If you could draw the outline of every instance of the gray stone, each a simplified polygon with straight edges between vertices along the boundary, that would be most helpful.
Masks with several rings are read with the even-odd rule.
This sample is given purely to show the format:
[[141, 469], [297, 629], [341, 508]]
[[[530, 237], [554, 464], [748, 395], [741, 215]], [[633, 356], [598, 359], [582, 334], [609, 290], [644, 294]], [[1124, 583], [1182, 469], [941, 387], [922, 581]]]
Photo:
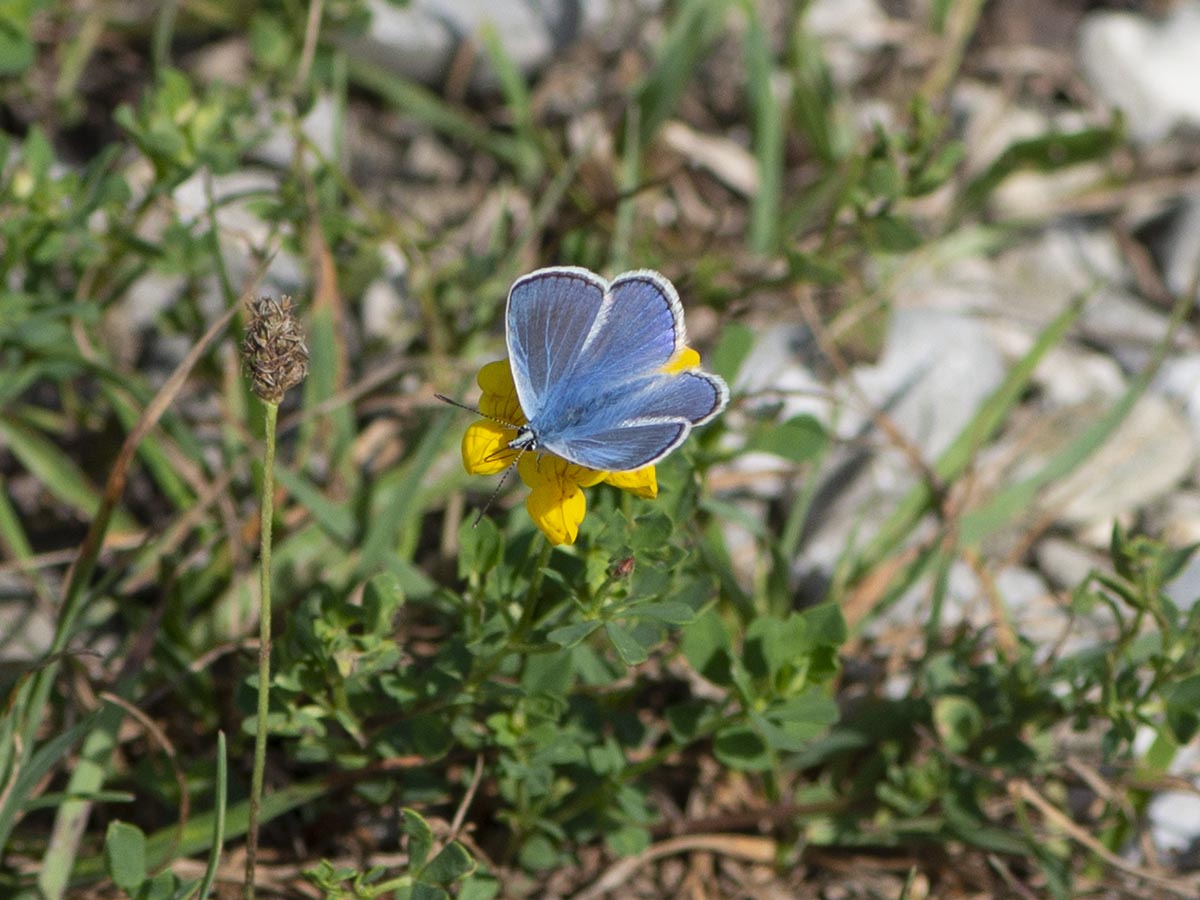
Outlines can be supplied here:
[[[887, 416], [925, 462], [932, 463], [952, 442], [1005, 375], [1004, 361], [983, 320], [937, 309], [896, 308], [879, 363], [858, 368], [853, 374], [868, 402]], [[843, 390], [837, 427], [847, 446], [826, 468], [826, 478], [814, 501], [813, 520], [819, 524], [806, 538], [803, 566], [829, 570], [850, 544], [868, 541], [883, 519], [879, 510], [888, 510], [920, 477], [910, 459], [877, 430], [859, 398]], [[916, 529], [911, 539], [919, 541], [924, 527]], [[866, 446], [888, 448], [883, 452], [871, 452]]]
[[861, 76], [870, 60], [870, 53], [894, 38], [894, 32], [888, 17], [876, 0], [814, 0], [805, 7], [805, 24], [808, 34], [819, 41], [822, 52], [835, 80], [843, 84], [853, 82]]
[[[310, 171], [322, 164], [321, 157], [325, 160], [332, 160], [337, 149], [339, 130], [345, 124], [339, 119], [337, 102], [328, 94], [323, 94], [316, 99], [299, 124], [305, 138], [318, 153], [306, 149], [303, 158], [305, 165]], [[267, 134], [266, 138], [254, 148], [254, 159], [270, 166], [286, 170], [292, 166], [297, 147], [297, 142], [292, 130], [284, 124], [292, 115], [287, 106], [272, 107], [264, 101], [257, 118]]]
[[1162, 267], [1164, 282], [1175, 295], [1183, 295], [1192, 290], [1194, 281], [1200, 276], [1200, 194], [1194, 194], [1185, 200], [1184, 204], [1161, 243]]
[[1146, 143], [1161, 140], [1179, 125], [1200, 127], [1200, 18], [1200, 1], [1183, 0], [1175, 4], [1165, 20], [1156, 23], [1143, 16], [1124, 12], [1100, 12], [1087, 15], [1080, 29], [1079, 53], [1081, 66], [1089, 82], [1103, 100], [1123, 111], [1132, 137]]
[[[212, 190], [220, 244], [227, 271], [233, 284], [240, 286], [258, 270], [257, 253], [278, 247], [278, 239], [272, 244], [273, 226], [258, 215], [253, 206], [260, 197], [274, 195], [279, 191], [279, 178], [275, 172], [260, 168], [246, 168], [224, 175], [212, 176]], [[302, 258], [280, 249], [275, 255], [258, 288], [262, 292], [300, 294], [307, 291], [310, 282], [307, 265]], [[179, 220], [200, 232], [208, 227], [208, 202], [205, 185], [205, 173], [200, 172], [180, 184], [172, 194]], [[224, 311], [224, 298], [214, 286], [206, 302], [201, 304], [207, 314], [216, 315]]]
[[929, 462], [945, 450], [1005, 377], [1005, 363], [985, 323], [976, 317], [932, 309], [896, 308], [893, 314], [883, 353], [877, 365], [858, 369], [854, 375], [865, 396], [879, 409], [884, 411]]
[[[520, 0], [414, 0], [402, 6], [382, 0], [367, 0], [372, 20], [365, 36], [345, 36], [340, 42], [354, 53], [397, 74], [431, 84], [442, 83], [457, 52], [465, 40], [478, 42], [482, 28], [492, 27], [509, 58], [523, 73], [530, 74], [545, 66], [555, 54], [586, 33], [594, 32], [614, 16], [610, 0], [541, 0], [527, 3]], [[493, 89], [499, 82], [483, 52], [472, 70], [472, 84], [478, 88]]]
[[[1058, 521], [1078, 526], [1093, 525], [1106, 530], [1114, 519], [1163, 497], [1189, 475], [1195, 463], [1196, 447], [1187, 422], [1168, 400], [1150, 392], [1140, 400], [1107, 442], [1071, 473], [1049, 485], [1036, 501], [1041, 515], [1053, 515]], [[1059, 415], [1051, 428], [1042, 429], [1043, 445], [1027, 448], [1025, 469], [1040, 470], [1054, 455], [1107, 413], [1108, 403], [1087, 404]]]
[[1072, 590], [1082, 583], [1094, 569], [1102, 569], [1110, 564], [1103, 557], [1094, 553], [1089, 549], [1065, 538], [1050, 536], [1036, 542], [1035, 557], [1039, 570], [1056, 589], [1067, 591]]

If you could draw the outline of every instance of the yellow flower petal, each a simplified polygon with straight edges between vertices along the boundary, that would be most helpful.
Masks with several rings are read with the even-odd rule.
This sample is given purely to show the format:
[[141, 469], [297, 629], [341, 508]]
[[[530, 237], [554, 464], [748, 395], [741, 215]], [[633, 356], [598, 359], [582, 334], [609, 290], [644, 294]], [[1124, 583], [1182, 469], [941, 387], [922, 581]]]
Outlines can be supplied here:
[[469, 425], [464, 434], [461, 446], [464, 467], [469, 474], [484, 475], [494, 474], [502, 471], [512, 463], [515, 454], [506, 445], [515, 438], [516, 432], [490, 420], [480, 420]]
[[700, 363], [700, 357], [697, 351], [689, 347], [685, 347], [678, 351], [675, 355], [663, 368], [664, 372], [673, 374], [684, 371], [688, 369], [699, 367]]
[[657, 495], [656, 471], [654, 466], [650, 465], [634, 471], [607, 473], [604, 481], [616, 487], [647, 499], [654, 499]]
[[478, 373], [477, 382], [483, 392], [479, 405], [480, 411], [485, 415], [515, 425], [524, 425], [527, 420], [520, 407], [508, 359], [486, 364]]
[[[586, 499], [578, 483], [565, 475], [565, 471], [557, 465], [543, 466], [543, 473], [531, 487], [531, 491], [526, 501], [526, 508], [531, 518], [552, 545], [575, 543], [579, 528], [586, 512]], [[560, 460], [553, 460], [570, 468], [579, 469]], [[550, 461], [551, 457], [545, 457], [542, 462]]]
[[570, 483], [584, 487], [590, 487], [604, 480], [606, 473], [576, 465], [552, 454], [533, 452], [524, 453], [518, 464], [518, 472], [523, 482], [532, 489], [545, 484], [554, 485]]

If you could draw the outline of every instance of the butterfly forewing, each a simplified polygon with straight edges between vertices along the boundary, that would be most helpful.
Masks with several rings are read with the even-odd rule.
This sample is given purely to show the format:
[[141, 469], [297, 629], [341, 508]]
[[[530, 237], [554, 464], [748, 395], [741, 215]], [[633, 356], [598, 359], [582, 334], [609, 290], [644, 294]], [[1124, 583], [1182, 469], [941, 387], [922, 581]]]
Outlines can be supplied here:
[[621, 275], [612, 283], [578, 363], [610, 373], [613, 378], [632, 378], [661, 370], [686, 343], [682, 308], [674, 288], [660, 275], [647, 269]]
[[548, 393], [570, 380], [579, 354], [591, 331], [605, 296], [606, 282], [588, 270], [570, 267], [539, 270], [518, 280], [510, 291], [506, 315], [508, 347], [518, 399], [528, 419], [535, 420], [545, 405]]

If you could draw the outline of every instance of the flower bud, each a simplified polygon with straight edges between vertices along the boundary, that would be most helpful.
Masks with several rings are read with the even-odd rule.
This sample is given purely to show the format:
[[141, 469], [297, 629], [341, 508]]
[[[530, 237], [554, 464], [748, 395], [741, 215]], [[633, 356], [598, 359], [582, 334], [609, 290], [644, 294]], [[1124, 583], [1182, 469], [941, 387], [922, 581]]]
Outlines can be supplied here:
[[278, 300], [271, 297], [261, 297], [250, 304], [250, 320], [242, 346], [243, 365], [250, 377], [255, 394], [267, 403], [278, 404], [286, 391], [300, 383], [307, 374], [309, 355], [304, 339], [304, 335], [289, 296], [285, 295]]

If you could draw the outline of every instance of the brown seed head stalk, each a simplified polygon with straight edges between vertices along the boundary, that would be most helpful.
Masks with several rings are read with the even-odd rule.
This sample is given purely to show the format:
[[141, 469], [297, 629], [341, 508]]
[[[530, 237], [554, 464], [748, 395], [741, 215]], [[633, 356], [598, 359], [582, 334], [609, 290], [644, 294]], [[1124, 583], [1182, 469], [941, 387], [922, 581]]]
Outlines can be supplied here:
[[278, 300], [271, 297], [261, 297], [249, 304], [251, 317], [241, 349], [244, 367], [251, 379], [254, 392], [265, 402], [278, 405], [286, 391], [300, 383], [307, 374], [309, 357], [302, 329], [298, 320], [290, 296], [284, 295]]

